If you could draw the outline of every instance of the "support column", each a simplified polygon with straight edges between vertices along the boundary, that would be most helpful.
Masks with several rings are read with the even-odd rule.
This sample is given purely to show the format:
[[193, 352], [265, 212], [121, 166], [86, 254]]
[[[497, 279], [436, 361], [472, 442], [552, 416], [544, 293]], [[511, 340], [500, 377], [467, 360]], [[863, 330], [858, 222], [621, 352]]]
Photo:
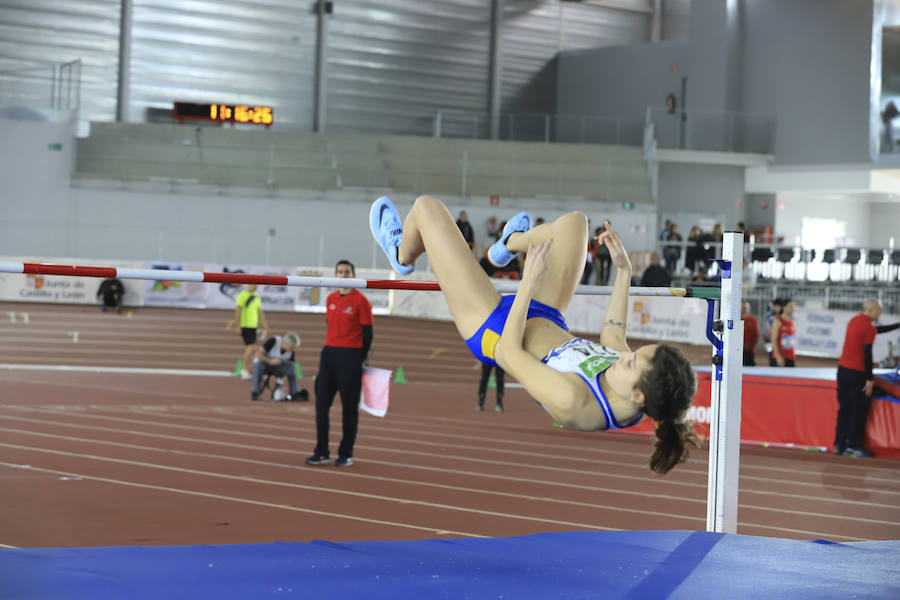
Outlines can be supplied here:
[[741, 291], [741, 274], [743, 266], [743, 233], [729, 231], [724, 234], [720, 309], [715, 329], [722, 340], [722, 352], [715, 357], [711, 385], [710, 441], [708, 474], [707, 532], [736, 533], [737, 521], [741, 414], [743, 323], [740, 317]]
[[501, 85], [501, 47], [503, 0], [492, 0], [491, 11], [490, 56], [489, 91], [489, 104], [490, 138], [494, 140], [499, 138], [500, 115], [502, 90]]
[[658, 42], [662, 40], [663, 4], [664, 0], [653, 0], [652, 12], [651, 15], [650, 38], [650, 42]]
[[316, 7], [317, 15], [317, 33], [315, 79], [314, 124], [314, 131], [324, 134], [326, 127], [327, 81], [327, 36], [328, 32], [327, 23], [327, 18], [332, 12], [332, 3], [327, 0], [318, 0]]
[[133, 0], [121, 0], [120, 19], [119, 54], [116, 114], [116, 122], [127, 122], [130, 102], [130, 63], [132, 39], [132, 28]]

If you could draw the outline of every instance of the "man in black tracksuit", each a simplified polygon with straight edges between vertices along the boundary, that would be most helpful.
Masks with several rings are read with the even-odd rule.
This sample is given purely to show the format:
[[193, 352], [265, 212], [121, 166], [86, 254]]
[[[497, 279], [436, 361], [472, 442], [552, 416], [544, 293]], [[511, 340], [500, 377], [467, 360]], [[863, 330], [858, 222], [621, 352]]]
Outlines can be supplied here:
[[[327, 297], [326, 314], [328, 325], [325, 345], [320, 356], [319, 370], [315, 380], [317, 444], [313, 454], [305, 462], [311, 465], [322, 465], [330, 463], [329, 434], [330, 424], [329, 413], [335, 394], [340, 391], [342, 407], [343, 436], [339, 448], [335, 466], [352, 466], [353, 448], [357, 434], [363, 365], [373, 338], [371, 305], [364, 295], [352, 288], [341, 288]], [[351, 278], [355, 276], [355, 269], [349, 261], [342, 260], [336, 264], [335, 277]]]

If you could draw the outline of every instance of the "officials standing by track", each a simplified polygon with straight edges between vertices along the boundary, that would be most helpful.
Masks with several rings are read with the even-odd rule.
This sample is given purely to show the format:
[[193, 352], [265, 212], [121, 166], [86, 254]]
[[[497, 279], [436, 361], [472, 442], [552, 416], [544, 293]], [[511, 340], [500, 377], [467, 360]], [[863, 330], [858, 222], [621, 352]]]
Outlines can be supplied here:
[[834, 453], [854, 457], [870, 457], [871, 453], [862, 448], [866, 425], [874, 384], [872, 347], [877, 333], [883, 333], [900, 328], [900, 323], [884, 326], [877, 326], [873, 323], [882, 315], [882, 308], [878, 299], [869, 299], [865, 301], [863, 311], [852, 318], [848, 324], [837, 373], [837, 392], [839, 407], [838, 411], [834, 447]]
[[[336, 393], [341, 392], [343, 435], [334, 466], [352, 466], [353, 449], [358, 429], [360, 395], [362, 384], [363, 366], [373, 339], [373, 324], [371, 304], [363, 294], [352, 288], [341, 288], [327, 297], [326, 304], [327, 332], [326, 341], [321, 353], [318, 373], [315, 382], [317, 443], [313, 454], [304, 461], [310, 465], [324, 465], [330, 462], [329, 434], [330, 424], [329, 413]], [[335, 276], [341, 278], [355, 278], [355, 268], [348, 260], [340, 260], [335, 267]]]

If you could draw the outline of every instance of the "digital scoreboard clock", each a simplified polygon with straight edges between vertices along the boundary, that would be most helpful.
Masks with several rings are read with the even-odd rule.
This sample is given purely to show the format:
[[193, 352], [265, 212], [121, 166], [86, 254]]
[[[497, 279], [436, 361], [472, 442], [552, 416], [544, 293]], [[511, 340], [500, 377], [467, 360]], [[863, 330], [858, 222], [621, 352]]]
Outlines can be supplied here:
[[180, 122], [187, 120], [202, 120], [233, 123], [270, 125], [274, 122], [273, 108], [268, 106], [258, 106], [210, 103], [173, 102], [173, 116]]

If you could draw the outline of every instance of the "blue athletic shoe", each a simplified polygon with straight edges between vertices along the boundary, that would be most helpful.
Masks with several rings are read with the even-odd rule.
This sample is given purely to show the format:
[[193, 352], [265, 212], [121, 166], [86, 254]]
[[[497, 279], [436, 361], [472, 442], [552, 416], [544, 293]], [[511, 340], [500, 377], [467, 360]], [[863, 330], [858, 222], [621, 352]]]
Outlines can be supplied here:
[[385, 252], [393, 269], [401, 274], [406, 275], [414, 271], [415, 265], [401, 265], [398, 260], [398, 249], [401, 241], [402, 227], [398, 212], [390, 200], [386, 197], [380, 197], [373, 204], [370, 211], [370, 225], [373, 236]]
[[517, 232], [528, 232], [533, 226], [533, 221], [531, 216], [526, 212], [520, 212], [509, 220], [504, 228], [500, 239], [491, 246], [488, 251], [488, 259], [495, 267], [500, 268], [509, 264], [516, 254], [509, 251], [506, 247], [506, 243], [512, 233]]

